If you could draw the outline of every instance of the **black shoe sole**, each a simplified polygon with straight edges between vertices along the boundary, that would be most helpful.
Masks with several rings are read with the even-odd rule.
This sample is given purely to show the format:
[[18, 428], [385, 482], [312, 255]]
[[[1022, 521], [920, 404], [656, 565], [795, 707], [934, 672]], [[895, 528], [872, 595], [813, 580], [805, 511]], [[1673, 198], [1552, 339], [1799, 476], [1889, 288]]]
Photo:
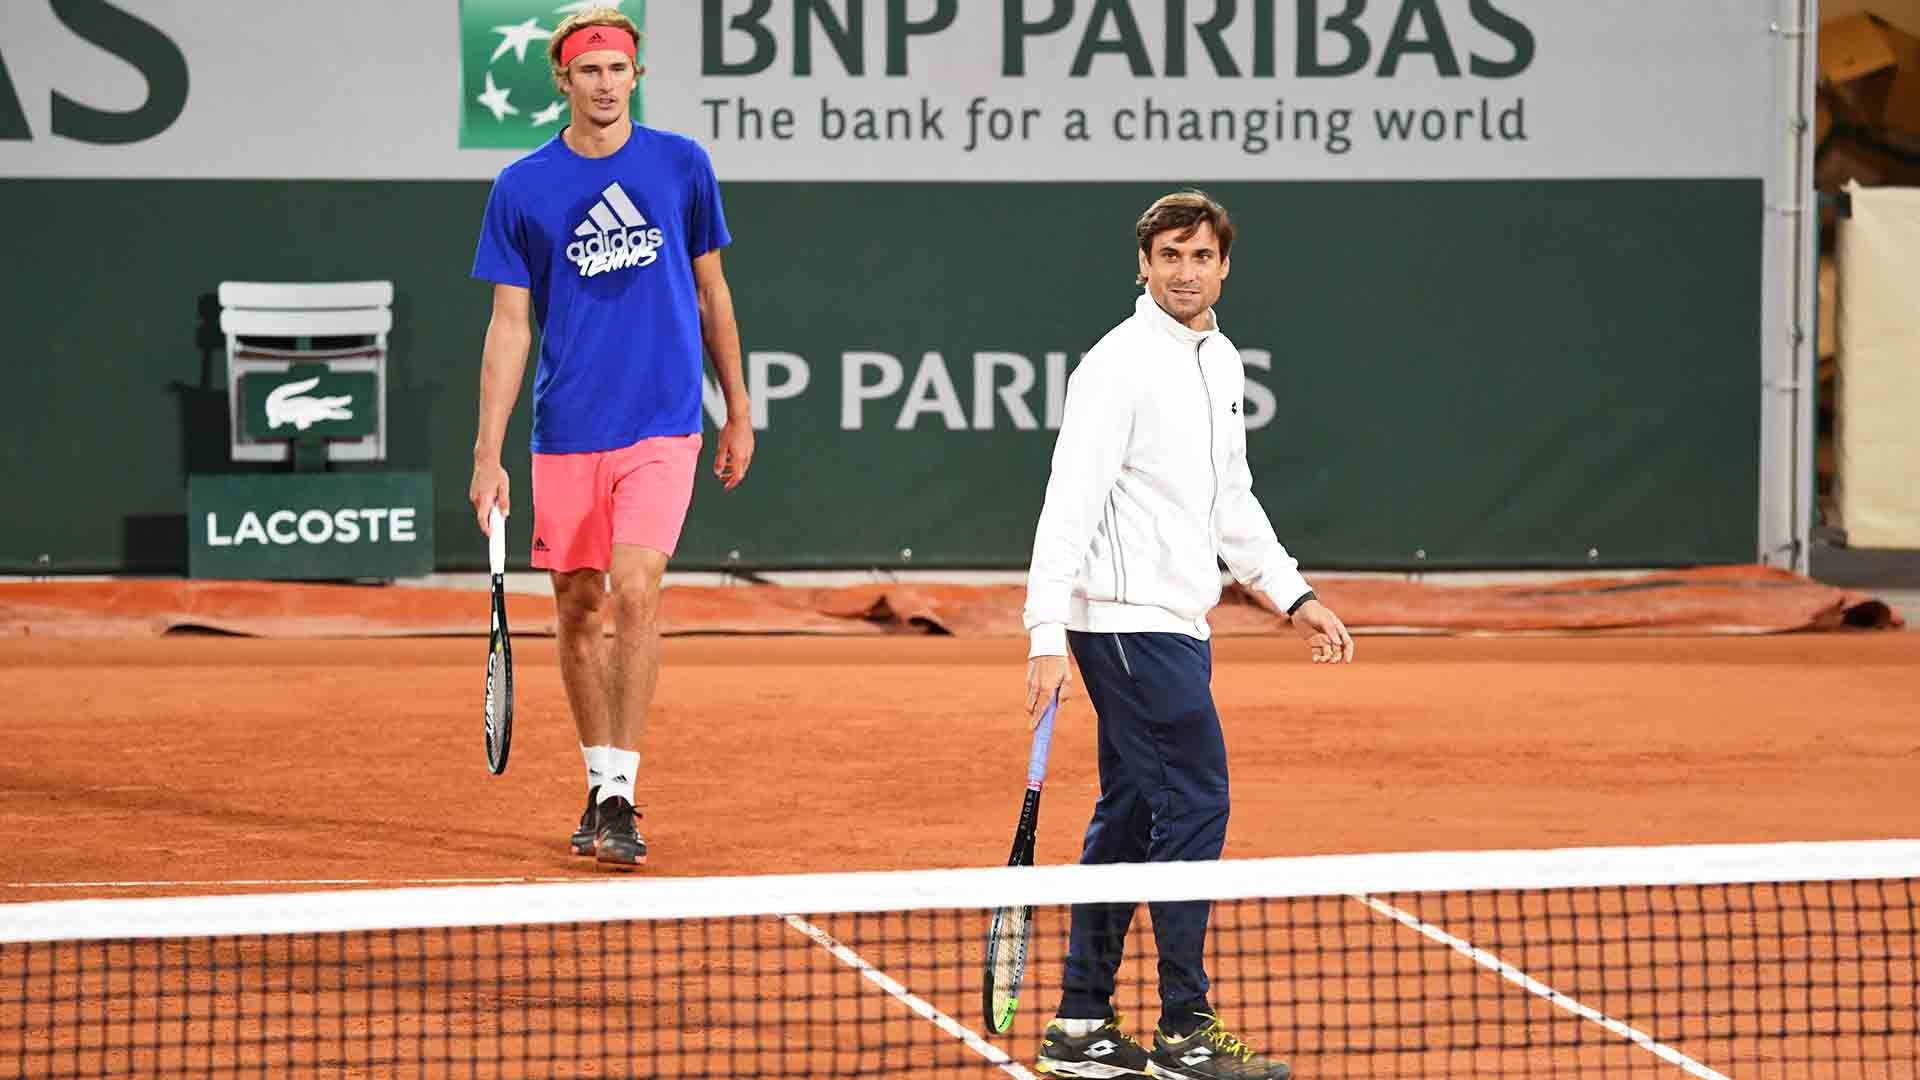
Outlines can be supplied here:
[[1151, 1076], [1149, 1072], [1129, 1070], [1125, 1068], [1086, 1062], [1072, 1062], [1041, 1058], [1036, 1061], [1033, 1071], [1042, 1076], [1077, 1078], [1092, 1078], [1096, 1080], [1111, 1080], [1115, 1078]]
[[582, 837], [576, 836], [570, 839], [570, 848], [573, 855], [577, 856], [590, 857], [596, 854], [595, 840], [592, 836]]
[[[1167, 1080], [1206, 1080], [1199, 1073], [1176, 1069], [1172, 1067], [1154, 1062], [1149, 1062], [1149, 1075]], [[1287, 1080], [1291, 1075], [1291, 1070], [1277, 1074], [1272, 1080]]]

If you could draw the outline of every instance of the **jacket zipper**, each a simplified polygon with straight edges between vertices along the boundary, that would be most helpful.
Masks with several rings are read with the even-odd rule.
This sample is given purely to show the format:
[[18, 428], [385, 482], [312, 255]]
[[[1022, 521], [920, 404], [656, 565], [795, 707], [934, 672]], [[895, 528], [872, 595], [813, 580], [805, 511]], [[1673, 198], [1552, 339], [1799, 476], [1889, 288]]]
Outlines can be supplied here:
[[1217, 508], [1218, 484], [1218, 469], [1215, 457], [1215, 444], [1217, 437], [1213, 415], [1213, 401], [1210, 388], [1206, 382], [1201, 355], [1205, 339], [1202, 339], [1195, 347], [1196, 369], [1199, 375], [1207, 402], [1207, 415], [1209, 430], [1208, 457], [1212, 479], [1208, 524], [1209, 537], [1211, 538], [1215, 527], [1214, 519]]

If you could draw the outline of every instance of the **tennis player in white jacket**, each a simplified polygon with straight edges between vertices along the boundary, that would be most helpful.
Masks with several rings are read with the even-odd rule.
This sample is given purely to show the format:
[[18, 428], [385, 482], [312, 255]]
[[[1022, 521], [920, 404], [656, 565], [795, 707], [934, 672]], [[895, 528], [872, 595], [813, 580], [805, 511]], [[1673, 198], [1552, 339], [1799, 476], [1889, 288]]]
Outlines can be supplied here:
[[[1031, 639], [1026, 691], [1030, 722], [1070, 680], [1067, 650], [1072, 649], [1097, 716], [1101, 793], [1085, 836], [1082, 863], [1208, 860], [1222, 853], [1229, 807], [1226, 752], [1212, 693], [1209, 612], [1221, 597], [1217, 555], [1240, 582], [1267, 595], [1306, 640], [1315, 663], [1350, 662], [1354, 644], [1341, 620], [1316, 598], [1252, 493], [1243, 414], [1243, 363], [1212, 312], [1229, 272], [1234, 229], [1227, 211], [1202, 192], [1184, 191], [1157, 200], [1136, 223], [1141, 293], [1132, 314], [1097, 343], [1072, 374], [1033, 552], [1024, 617]], [[1151, 1052], [1125, 1033], [1111, 1007], [1115, 979], [1134, 904], [1075, 905], [1061, 1002], [1044, 1036], [1036, 1071], [1075, 1077], [1285, 1078], [1289, 1066], [1261, 1055], [1226, 1030], [1210, 1003], [1202, 955], [1211, 904], [1199, 901], [1150, 905], [1159, 959], [1161, 1012]]]

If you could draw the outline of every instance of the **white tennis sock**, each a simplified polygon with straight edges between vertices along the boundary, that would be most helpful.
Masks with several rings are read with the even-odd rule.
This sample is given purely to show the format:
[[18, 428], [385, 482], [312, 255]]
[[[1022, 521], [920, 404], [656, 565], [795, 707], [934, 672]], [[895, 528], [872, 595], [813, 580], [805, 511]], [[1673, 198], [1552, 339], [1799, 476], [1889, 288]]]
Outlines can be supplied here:
[[616, 797], [624, 798], [630, 803], [634, 803], [634, 788], [640, 757], [638, 751], [626, 750], [615, 747], [607, 747], [604, 762], [605, 777], [600, 788], [600, 802]]
[[587, 771], [587, 783], [590, 790], [602, 787], [606, 779], [607, 767], [606, 755], [612, 751], [612, 747], [608, 745], [597, 745], [589, 747], [582, 744], [581, 748]]
[[1083, 1037], [1104, 1026], [1109, 1021], [1102, 1019], [1087, 1019], [1056, 1017], [1054, 1022], [1060, 1025], [1068, 1036], [1076, 1038]]

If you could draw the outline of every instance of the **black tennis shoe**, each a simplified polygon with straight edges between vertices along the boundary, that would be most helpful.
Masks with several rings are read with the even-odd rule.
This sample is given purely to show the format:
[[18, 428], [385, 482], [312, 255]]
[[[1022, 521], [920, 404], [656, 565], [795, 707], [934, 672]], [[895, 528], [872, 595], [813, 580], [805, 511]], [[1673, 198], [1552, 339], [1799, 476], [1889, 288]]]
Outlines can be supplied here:
[[1202, 1013], [1205, 1024], [1184, 1037], [1175, 1038], [1156, 1030], [1154, 1048], [1149, 1058], [1150, 1075], [1168, 1080], [1289, 1080], [1291, 1068], [1284, 1062], [1262, 1056], [1224, 1028], [1216, 1016]]
[[571, 852], [577, 856], [594, 856], [597, 827], [597, 805], [599, 787], [591, 787], [587, 796], [586, 805], [579, 822], [570, 839]]
[[647, 857], [647, 846], [635, 827], [636, 812], [632, 804], [624, 798], [616, 796], [598, 804], [595, 852], [598, 863], [619, 866], [636, 866], [645, 864]]
[[1122, 1031], [1117, 1015], [1086, 1035], [1070, 1036], [1058, 1018], [1048, 1023], [1043, 1036], [1043, 1042], [1035, 1063], [1035, 1072], [1045, 1075], [1109, 1080], [1115, 1078], [1149, 1076], [1147, 1051], [1135, 1040]]

